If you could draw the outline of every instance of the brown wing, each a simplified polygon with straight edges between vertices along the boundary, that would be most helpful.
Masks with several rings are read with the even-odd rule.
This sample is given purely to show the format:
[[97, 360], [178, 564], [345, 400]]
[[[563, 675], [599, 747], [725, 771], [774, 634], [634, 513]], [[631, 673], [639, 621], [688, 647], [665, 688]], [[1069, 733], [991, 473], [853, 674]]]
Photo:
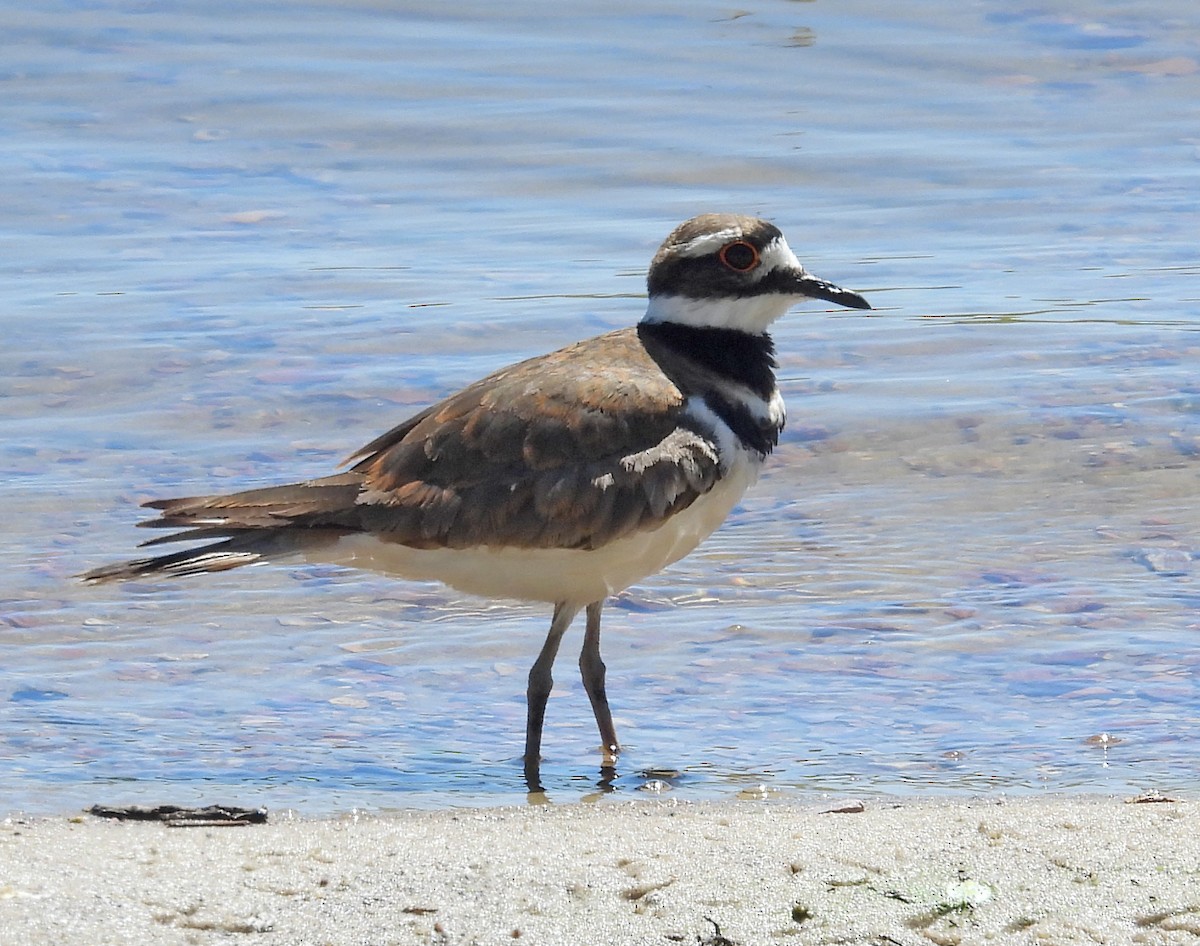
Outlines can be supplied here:
[[144, 526], [187, 530], [148, 543], [297, 530], [367, 531], [415, 547], [515, 546], [545, 548], [593, 548], [685, 509], [719, 479], [718, 457], [711, 443], [682, 415], [684, 397], [644, 349], [635, 330], [626, 328], [508, 368], [476, 383], [382, 435], [350, 458], [356, 464], [344, 473], [307, 482], [224, 495], [149, 502], [162, 513]]
[[476, 383], [363, 448], [352, 471], [365, 477], [358, 503], [364, 527], [418, 547], [515, 546], [547, 548], [592, 548], [678, 512], [712, 487], [719, 475], [716, 451], [702, 435], [684, 425], [683, 396], [644, 349], [635, 330], [626, 328], [508, 368]]

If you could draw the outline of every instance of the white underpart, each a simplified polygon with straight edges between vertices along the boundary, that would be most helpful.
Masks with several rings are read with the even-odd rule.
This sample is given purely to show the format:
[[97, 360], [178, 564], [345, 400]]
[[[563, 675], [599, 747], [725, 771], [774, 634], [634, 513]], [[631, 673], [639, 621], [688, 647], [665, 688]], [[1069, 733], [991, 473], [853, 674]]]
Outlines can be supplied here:
[[[762, 334], [793, 305], [807, 297], [801, 294], [790, 295], [770, 293], [756, 296], [697, 299], [678, 295], [658, 295], [651, 297], [643, 322], [672, 322], [696, 327], [737, 329], [753, 334]], [[804, 275], [808, 274], [784, 239], [780, 237], [766, 246], [761, 255], [760, 278], [776, 268]], [[695, 239], [681, 249], [681, 255], [692, 256], [704, 255], [699, 250], [693, 251], [693, 246], [705, 245], [705, 252], [711, 253], [739, 234], [732, 230]], [[708, 241], [715, 241], [715, 245], [708, 245]]]
[[663, 521], [659, 527], [625, 536], [595, 550], [501, 548], [415, 549], [382, 540], [372, 534], [354, 534], [341, 537], [334, 544], [310, 550], [310, 560], [356, 567], [415, 580], [437, 580], [463, 592], [485, 597], [585, 604], [613, 595], [686, 556], [719, 527], [757, 476], [762, 459], [743, 448], [733, 431], [701, 399], [690, 399], [684, 410], [710, 438], [719, 456], [721, 477], [714, 487], [684, 510]]
[[484, 597], [584, 604], [605, 599], [689, 554], [722, 523], [757, 476], [759, 464], [745, 454], [713, 488], [655, 530], [638, 532], [594, 550], [534, 549], [480, 547], [460, 549], [415, 549], [381, 540], [370, 534], [348, 535], [309, 553], [310, 560], [356, 567], [415, 580], [435, 580], [467, 593]]

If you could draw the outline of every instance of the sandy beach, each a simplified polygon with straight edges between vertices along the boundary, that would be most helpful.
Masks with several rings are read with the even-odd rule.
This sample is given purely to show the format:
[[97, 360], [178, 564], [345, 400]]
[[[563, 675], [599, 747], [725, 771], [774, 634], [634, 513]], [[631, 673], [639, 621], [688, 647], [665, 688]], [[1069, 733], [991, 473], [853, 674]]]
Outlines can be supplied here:
[[671, 800], [350, 816], [316, 820], [275, 812], [267, 825], [190, 828], [102, 820], [89, 815], [5, 822], [0, 830], [0, 940], [4, 946], [138, 944], [489, 944], [516, 941], [539, 944], [744, 944], [1195, 943], [1200, 935], [1200, 815], [1185, 801], [1078, 798], [841, 802], [810, 806], [773, 802], [677, 803]]

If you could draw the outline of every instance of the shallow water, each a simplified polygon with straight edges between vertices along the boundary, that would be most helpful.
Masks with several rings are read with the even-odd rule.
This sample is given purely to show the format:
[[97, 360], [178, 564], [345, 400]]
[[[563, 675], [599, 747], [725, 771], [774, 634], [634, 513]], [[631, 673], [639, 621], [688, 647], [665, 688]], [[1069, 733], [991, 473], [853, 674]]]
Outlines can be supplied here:
[[481, 603], [438, 588], [332, 568], [278, 566], [176, 582], [83, 587], [71, 575], [132, 553], [139, 500], [313, 477], [404, 416], [490, 369], [638, 318], [648, 256], [675, 222], [706, 209], [768, 214], [815, 273], [867, 294], [873, 313], [798, 308], [777, 330], [790, 425], [777, 457], [726, 526], [696, 554], [616, 600], [605, 612], [609, 689], [626, 750], [615, 783], [600, 786], [591, 713], [565, 652], [549, 712], [544, 775], [552, 800], [670, 788], [681, 797], [1194, 788], [1200, 705], [1196, 676], [1196, 484], [1200, 461], [1200, 268], [1195, 239], [1199, 185], [1200, 14], [1186, 2], [1094, 3], [1085, 17], [1052, 4], [848, 3], [580, 5], [570, 17], [545, 4], [458, 4], [443, 14], [398, 4], [162, 5], [137, 11], [101, 4], [0, 8], [5, 33], [0, 308], [0, 463], [6, 524], [0, 543], [0, 809], [54, 812], [96, 802], [293, 804], [305, 810], [507, 803], [519, 799], [524, 677], [549, 622], [544, 608]]

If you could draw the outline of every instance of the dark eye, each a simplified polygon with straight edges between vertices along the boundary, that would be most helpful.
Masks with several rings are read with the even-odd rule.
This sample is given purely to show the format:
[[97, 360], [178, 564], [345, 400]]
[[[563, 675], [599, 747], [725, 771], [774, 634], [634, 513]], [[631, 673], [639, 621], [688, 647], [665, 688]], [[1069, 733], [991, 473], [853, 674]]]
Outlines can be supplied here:
[[759, 252], [753, 245], [743, 240], [739, 240], [728, 244], [721, 248], [718, 254], [720, 261], [727, 267], [737, 272], [744, 273], [754, 269], [760, 262]]

